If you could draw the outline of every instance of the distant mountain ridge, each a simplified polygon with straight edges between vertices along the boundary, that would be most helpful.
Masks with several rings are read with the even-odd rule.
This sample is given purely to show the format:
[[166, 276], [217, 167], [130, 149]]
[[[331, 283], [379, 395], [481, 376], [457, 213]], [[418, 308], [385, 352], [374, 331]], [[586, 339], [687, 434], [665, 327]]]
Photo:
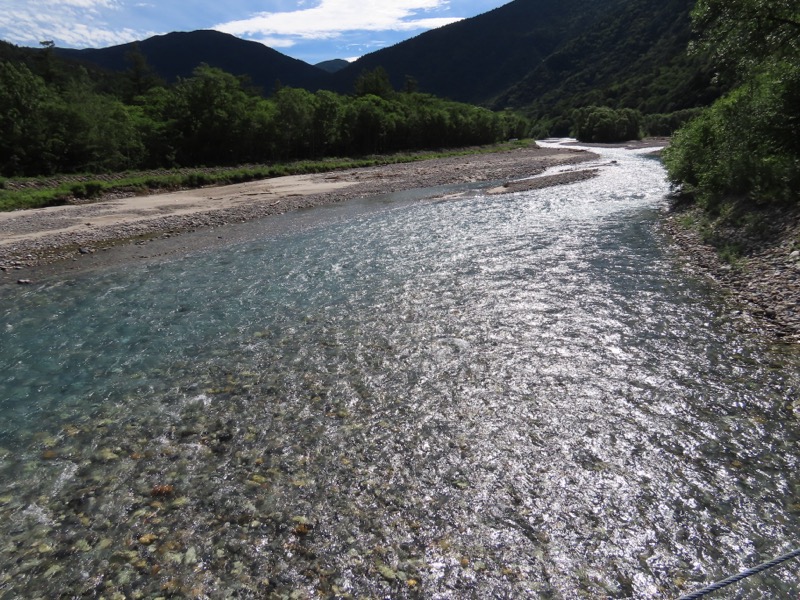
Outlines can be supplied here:
[[260, 43], [240, 39], [228, 34], [210, 30], [201, 30], [192, 32], [175, 32], [132, 43], [101, 49], [70, 49], [56, 48], [55, 52], [62, 57], [90, 63], [114, 71], [126, 71], [130, 66], [128, 55], [138, 50], [146, 59], [151, 68], [162, 78], [171, 82], [180, 77], [188, 77], [197, 66], [204, 63], [238, 76], [245, 75], [249, 77], [253, 85], [260, 87], [267, 95], [278, 83], [288, 86], [315, 90], [330, 87], [330, 74], [304, 62], [287, 56]]
[[349, 66], [350, 62], [346, 60], [342, 59], [335, 59], [317, 63], [315, 66], [318, 68], [330, 73], [335, 73]]

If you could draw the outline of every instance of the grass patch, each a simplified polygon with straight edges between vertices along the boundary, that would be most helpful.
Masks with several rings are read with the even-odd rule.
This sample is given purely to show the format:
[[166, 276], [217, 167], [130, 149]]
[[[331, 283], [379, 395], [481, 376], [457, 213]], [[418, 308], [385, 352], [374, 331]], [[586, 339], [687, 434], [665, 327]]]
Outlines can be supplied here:
[[73, 197], [81, 199], [94, 199], [100, 197], [109, 187], [106, 183], [98, 181], [91, 181], [83, 183], [73, 184], [70, 189]]
[[716, 250], [720, 260], [732, 266], [737, 266], [744, 256], [744, 250], [740, 243], [732, 242], [724, 242], [716, 246]]
[[315, 161], [300, 161], [288, 163], [235, 168], [188, 169], [162, 175], [127, 173], [100, 178], [96, 180], [62, 182], [70, 176], [17, 179], [0, 179], [0, 211], [6, 211], [64, 205], [74, 200], [95, 200], [111, 193], [123, 192], [144, 195], [149, 193], [164, 192], [246, 182], [290, 175], [314, 174], [339, 170], [406, 163], [440, 158], [495, 153], [521, 148], [527, 148], [536, 143], [532, 140], [515, 140], [486, 146], [431, 152], [408, 153], [350, 158], [328, 158]]
[[43, 208], [53, 206], [58, 206], [67, 204], [72, 196], [71, 192], [65, 185], [60, 188], [49, 190], [22, 190], [18, 191], [0, 190], [0, 211], [10, 211], [25, 208]]

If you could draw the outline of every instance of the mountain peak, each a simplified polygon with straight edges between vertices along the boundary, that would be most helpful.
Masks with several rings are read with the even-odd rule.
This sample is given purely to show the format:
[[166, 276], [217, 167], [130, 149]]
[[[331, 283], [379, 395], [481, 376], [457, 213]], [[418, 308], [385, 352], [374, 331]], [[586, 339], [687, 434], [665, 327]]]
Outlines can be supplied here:
[[57, 48], [56, 52], [62, 56], [88, 62], [110, 70], [123, 71], [129, 67], [127, 59], [129, 52], [136, 46], [156, 73], [168, 81], [173, 81], [180, 77], [189, 77], [197, 66], [204, 63], [235, 75], [247, 75], [253, 84], [265, 90], [271, 90], [278, 81], [284, 85], [316, 90], [327, 86], [329, 75], [323, 71], [302, 61], [287, 56], [261, 43], [241, 39], [229, 34], [213, 30], [197, 30], [189, 32], [173, 32], [156, 36], [137, 42], [107, 48], [78, 50]]

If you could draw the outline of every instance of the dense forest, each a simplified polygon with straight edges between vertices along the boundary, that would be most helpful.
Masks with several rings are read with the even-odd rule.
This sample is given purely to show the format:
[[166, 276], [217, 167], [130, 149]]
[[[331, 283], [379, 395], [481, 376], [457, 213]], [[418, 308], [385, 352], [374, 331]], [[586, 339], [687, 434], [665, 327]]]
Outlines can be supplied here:
[[688, 196], [692, 196], [712, 214], [720, 212], [724, 200], [737, 199], [741, 202], [798, 204], [800, 184], [800, 5], [795, 1], [755, 0], [698, 0], [692, 14], [693, 24], [699, 37], [692, 51], [710, 53], [719, 69], [719, 77], [732, 85], [732, 90], [678, 132], [664, 156], [671, 180]]
[[415, 92], [413, 86], [396, 93], [382, 69], [366, 72], [357, 80], [353, 94], [343, 95], [324, 90], [313, 93], [300, 88], [278, 87], [267, 98], [245, 79], [205, 65], [197, 66], [192, 75], [167, 85], [154, 74], [141, 54], [129, 54], [130, 69], [120, 75], [89, 69], [53, 55], [50, 47], [36, 53], [6, 46], [0, 64], [0, 176], [30, 176], [56, 173], [121, 171], [134, 169], [241, 164], [484, 144], [525, 135], [530, 127], [526, 119], [510, 112], [496, 112]]

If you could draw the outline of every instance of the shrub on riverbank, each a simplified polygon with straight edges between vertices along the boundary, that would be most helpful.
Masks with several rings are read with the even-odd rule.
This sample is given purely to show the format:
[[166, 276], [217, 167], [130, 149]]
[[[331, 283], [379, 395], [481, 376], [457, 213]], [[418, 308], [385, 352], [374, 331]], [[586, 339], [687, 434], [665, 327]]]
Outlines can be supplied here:
[[711, 214], [719, 212], [724, 198], [740, 198], [760, 204], [800, 204], [800, 46], [800, 16], [795, 3], [757, 0], [699, 0], [692, 12], [693, 26], [701, 35], [696, 49], [710, 53], [723, 77], [735, 82], [738, 86], [677, 132], [664, 156], [670, 180], [684, 192], [695, 197]]
[[750, 81], [725, 96], [679, 131], [663, 155], [670, 179], [685, 192], [695, 194], [701, 205], [714, 212], [725, 196], [739, 196], [762, 202], [798, 203], [800, 183], [800, 65], [778, 62], [761, 72]]

